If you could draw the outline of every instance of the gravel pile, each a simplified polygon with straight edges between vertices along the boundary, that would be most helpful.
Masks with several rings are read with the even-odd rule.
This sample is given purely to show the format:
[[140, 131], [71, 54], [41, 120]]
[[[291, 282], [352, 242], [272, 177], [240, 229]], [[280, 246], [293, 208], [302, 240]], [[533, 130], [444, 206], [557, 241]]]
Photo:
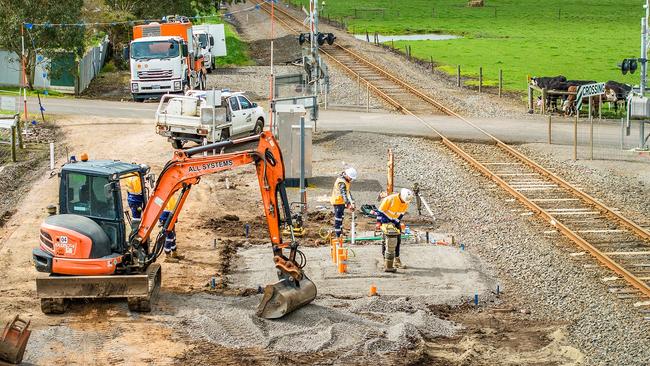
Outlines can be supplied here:
[[[643, 365], [650, 363], [650, 351], [647, 346], [650, 342], [649, 329], [638, 309], [610, 294], [600, 279], [611, 276], [611, 272], [599, 269], [589, 258], [575, 260], [567, 254], [578, 250], [573, 244], [558, 236], [548, 238], [542, 233], [549, 228], [540, 222], [523, 215], [522, 205], [509, 201], [511, 197], [475, 171], [439, 144], [424, 139], [408, 138], [392, 138], [390, 142], [395, 152], [399, 184], [407, 186], [417, 181], [437, 217], [442, 231], [454, 232], [470, 251], [477, 254], [504, 279], [501, 289], [519, 296], [518, 308], [530, 310], [534, 319], [568, 322], [568, 338], [589, 357], [589, 364], [610, 364]], [[368, 154], [382, 156], [388, 144], [370, 135], [357, 133], [344, 136], [362, 144]]]
[[448, 321], [440, 319], [423, 310], [405, 312], [396, 309], [390, 303], [396, 301], [404, 301], [388, 297], [374, 297], [372, 310], [360, 304], [367, 303], [367, 299], [349, 300], [320, 297], [310, 306], [305, 307], [283, 318], [281, 322], [257, 318], [253, 313], [261, 296], [239, 297], [222, 297], [203, 294], [174, 300], [182, 303], [178, 311], [169, 320], [172, 327], [180, 329], [191, 329], [191, 336], [224, 346], [234, 348], [259, 347], [276, 351], [294, 349], [300, 352], [341, 351], [339, 362], [359, 354], [366, 356], [384, 353], [401, 351], [417, 347], [424, 339], [442, 336], [450, 337], [459, 327]]

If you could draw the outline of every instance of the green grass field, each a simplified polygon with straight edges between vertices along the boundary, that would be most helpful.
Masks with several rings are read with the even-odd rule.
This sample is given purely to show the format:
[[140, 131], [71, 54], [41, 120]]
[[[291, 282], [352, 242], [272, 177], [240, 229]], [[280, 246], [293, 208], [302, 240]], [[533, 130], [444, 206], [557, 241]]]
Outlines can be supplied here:
[[[626, 57], [639, 57], [640, 19], [643, 15], [643, 0], [542, 0], [487, 0], [484, 8], [468, 8], [466, 0], [357, 0], [353, 1], [327, 0], [321, 15], [345, 22], [350, 32], [392, 34], [437, 33], [463, 35], [462, 39], [443, 41], [395, 41], [395, 47], [403, 50], [407, 44], [411, 46], [413, 55], [427, 61], [432, 57], [441, 70], [455, 75], [457, 65], [461, 65], [463, 76], [475, 76], [482, 65], [487, 85], [496, 84], [499, 69], [503, 69], [505, 88], [513, 90], [525, 90], [527, 76], [551, 76], [562, 74], [571, 79], [588, 79], [600, 81], [615, 80], [635, 84], [640, 80], [638, 74], [623, 76], [616, 66]], [[355, 9], [383, 9], [383, 12], [358, 10], [355, 18]], [[292, 0], [294, 4], [307, 4], [307, 0]]]
[[217, 65], [221, 67], [254, 65], [254, 62], [249, 58], [247, 44], [240, 39], [236, 31], [232, 25], [227, 23], [224, 23], [221, 18], [213, 17], [215, 18], [208, 18], [204, 19], [203, 23], [220, 24], [224, 24], [225, 28], [227, 56], [217, 58]]

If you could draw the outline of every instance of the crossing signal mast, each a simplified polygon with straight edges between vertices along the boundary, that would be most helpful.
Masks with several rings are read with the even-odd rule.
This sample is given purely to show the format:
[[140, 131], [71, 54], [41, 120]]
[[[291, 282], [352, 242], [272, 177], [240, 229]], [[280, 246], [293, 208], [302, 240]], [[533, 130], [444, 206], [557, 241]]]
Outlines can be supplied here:
[[647, 143], [648, 137], [645, 136], [645, 125], [650, 116], [650, 99], [645, 96], [647, 84], [647, 63], [648, 39], [650, 12], [650, 0], [646, 0], [644, 5], [645, 15], [641, 20], [641, 54], [639, 58], [625, 58], [620, 65], [621, 70], [623, 74], [634, 74], [638, 67], [639, 62], [641, 67], [639, 88], [634, 90], [628, 95], [626, 119], [626, 133], [629, 137], [631, 126], [631, 118], [639, 119], [639, 141], [638, 150], [648, 150]]
[[303, 48], [303, 63], [307, 76], [307, 83], [314, 88], [316, 94], [320, 94], [321, 86], [325, 88], [324, 92], [328, 92], [329, 86], [329, 79], [327, 67], [320, 57], [319, 48], [325, 44], [333, 45], [336, 39], [335, 35], [331, 33], [320, 33], [318, 27], [318, 0], [310, 0], [308, 18], [306, 22], [309, 26], [309, 33], [303, 33], [299, 34], [298, 39], [300, 45], [304, 45], [309, 40], [309, 50]]

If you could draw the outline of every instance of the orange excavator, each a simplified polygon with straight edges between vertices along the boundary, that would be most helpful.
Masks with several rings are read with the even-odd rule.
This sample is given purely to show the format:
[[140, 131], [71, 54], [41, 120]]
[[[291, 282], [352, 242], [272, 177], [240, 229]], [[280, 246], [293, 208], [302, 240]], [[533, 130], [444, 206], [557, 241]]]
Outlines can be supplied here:
[[[160, 288], [161, 266], [155, 262], [163, 251], [166, 232], [172, 231], [193, 184], [197, 184], [202, 176], [229, 170], [242, 165], [255, 164], [272, 246], [273, 260], [280, 280], [265, 287], [257, 315], [264, 318], [278, 318], [311, 302], [316, 296], [316, 287], [303, 272], [306, 259], [294, 237], [286, 244], [282, 239], [282, 226], [292, 229], [293, 224], [284, 181], [284, 166], [279, 146], [270, 131], [258, 135], [231, 141], [224, 141], [183, 150], [175, 150], [173, 158], [165, 165], [157, 180], [147, 166], [108, 160], [100, 160], [71, 163], [62, 166], [59, 199], [60, 212], [45, 218], [40, 231], [40, 247], [33, 250], [33, 260], [37, 270], [49, 275], [37, 277], [37, 292], [41, 300], [41, 307], [44, 313], [63, 313], [69, 299], [88, 298], [126, 297], [130, 309], [136, 311], [150, 311]], [[120, 181], [137, 175], [145, 189], [143, 211], [140, 219], [124, 218]], [[152, 234], [168, 201], [175, 194], [179, 195], [176, 206], [163, 224], [159, 235], [152, 240]], [[256, 143], [257, 148], [209, 156], [203, 153]], [[127, 223], [132, 227], [130, 235], [126, 234]]]

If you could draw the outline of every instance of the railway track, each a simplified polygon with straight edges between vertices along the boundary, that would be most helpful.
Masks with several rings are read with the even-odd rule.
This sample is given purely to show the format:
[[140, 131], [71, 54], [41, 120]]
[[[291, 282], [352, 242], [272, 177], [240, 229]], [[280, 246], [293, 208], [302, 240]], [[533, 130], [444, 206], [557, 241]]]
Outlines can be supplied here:
[[[359, 53], [335, 43], [335, 45], [321, 48], [321, 52], [352, 76], [366, 83], [371, 91], [401, 112], [414, 117], [430, 129], [447, 147], [513, 196], [528, 209], [593, 257], [602, 265], [613, 271], [617, 275], [607, 279], [610, 283], [610, 291], [615, 292], [619, 298], [650, 298], [650, 232], [636, 223], [577, 188], [471, 122], [369, 60]], [[455, 117], [488, 137], [492, 143], [485, 145], [461, 144], [453, 142], [418, 115], [431, 112], [444, 114]], [[280, 7], [276, 7], [274, 13], [276, 20], [288, 29], [297, 33], [303, 31], [305, 26], [301, 20], [296, 18]], [[270, 13], [270, 4], [258, 1], [264, 10]]]

